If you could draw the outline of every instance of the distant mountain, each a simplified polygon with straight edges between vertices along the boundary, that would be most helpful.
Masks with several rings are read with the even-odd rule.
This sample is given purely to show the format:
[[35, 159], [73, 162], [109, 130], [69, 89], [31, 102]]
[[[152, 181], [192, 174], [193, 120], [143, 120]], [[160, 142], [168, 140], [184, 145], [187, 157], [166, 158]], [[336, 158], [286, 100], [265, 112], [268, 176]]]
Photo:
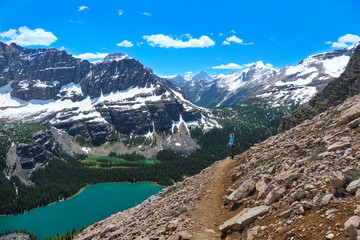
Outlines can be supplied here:
[[247, 69], [227, 75], [219, 75], [211, 81], [205, 80], [179, 83], [177, 84], [188, 98], [199, 106], [224, 106], [242, 104], [265, 103], [271, 104], [275, 106], [284, 105], [303, 104], [308, 102], [316, 93], [320, 91], [331, 81], [338, 77], [344, 70], [351, 56], [355, 53], [355, 45], [347, 48], [342, 49], [310, 56], [301, 61], [298, 65], [294, 66], [290, 65], [281, 70], [269, 66], [260, 61], [256, 63]]
[[310, 56], [301, 61], [298, 65], [294, 66], [289, 65], [283, 69], [276, 75], [269, 79], [258, 89], [249, 96], [245, 103], [260, 102], [270, 103], [274, 105], [295, 104], [303, 104], [309, 101], [316, 93], [320, 91], [331, 81], [340, 76], [340, 75], [344, 70], [350, 58], [354, 53], [355, 47], [351, 47]]
[[179, 84], [186, 82], [186, 81], [182, 76], [178, 75], [176, 77], [168, 79], [169, 81], [176, 85]]
[[279, 70], [265, 64], [261, 61], [258, 61], [248, 68], [242, 71], [233, 73], [229, 75], [220, 74], [215, 79], [211, 80], [208, 79], [199, 81], [186, 82], [178, 85], [189, 99], [195, 103], [202, 106], [219, 106], [234, 105], [238, 104], [249, 96], [254, 91], [263, 84], [265, 80], [275, 75]]
[[[323, 112], [327, 110], [331, 107], [335, 106], [344, 102], [348, 98], [360, 94], [360, 44], [356, 49], [354, 54], [348, 63], [344, 72], [339, 77], [332, 81], [321, 91], [317, 94], [306, 104], [291, 114], [283, 117], [280, 124], [279, 131], [283, 132], [295, 126], [308, 119], [310, 119], [316, 115]], [[353, 51], [353, 48], [347, 50]]]
[[212, 79], [206, 72], [202, 71], [201, 72], [192, 77], [191, 81], [195, 81], [208, 80], [212, 80]]
[[167, 79], [175, 85], [181, 84], [186, 82], [195, 81], [208, 80], [212, 80], [212, 79], [206, 72], [202, 71], [196, 75], [188, 74], [183, 77], [179, 75], [175, 76], [175, 77]]

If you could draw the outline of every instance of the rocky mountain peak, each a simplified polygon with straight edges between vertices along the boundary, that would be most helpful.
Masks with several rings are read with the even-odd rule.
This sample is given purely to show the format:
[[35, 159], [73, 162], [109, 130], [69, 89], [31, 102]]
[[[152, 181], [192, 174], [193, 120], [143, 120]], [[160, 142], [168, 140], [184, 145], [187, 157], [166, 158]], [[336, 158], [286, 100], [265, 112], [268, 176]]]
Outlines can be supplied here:
[[[74, 138], [81, 137], [90, 145], [98, 146], [107, 142], [111, 134], [115, 133], [125, 137], [130, 134], [138, 136], [152, 136], [158, 133], [172, 135], [173, 124], [182, 120], [185, 125], [189, 122], [195, 122], [199, 124], [208, 123], [213, 126], [217, 124], [213, 121], [207, 122], [206, 113], [200, 108], [185, 99], [179, 90], [173, 87], [166, 81], [153, 74], [152, 70], [126, 54], [119, 53], [109, 55], [97, 64], [91, 64], [87, 61], [80, 60], [63, 51], [55, 49], [35, 49], [19, 48], [14, 45], [8, 45], [3, 43], [0, 47], [0, 100], [1, 106], [0, 119], [14, 121], [42, 123], [65, 131]], [[186, 139], [182, 138], [186, 143], [177, 143], [182, 146], [179, 151], [183, 149], [186, 153], [197, 146], [188, 133]], [[160, 149], [171, 145], [172, 138], [170, 137], [167, 142], [157, 145]]]
[[201, 72], [192, 77], [191, 81], [195, 81], [208, 80], [212, 80], [212, 79], [206, 72], [202, 71]]
[[100, 61], [102, 63], [108, 63], [114, 61], [120, 61], [126, 59], [133, 59], [129, 56], [131, 55], [120, 53], [113, 53], [115, 54], [110, 54], [105, 57], [105, 58]]
[[[356, 49], [353, 55], [348, 63], [344, 72], [337, 78], [332, 81], [321, 91], [316, 95], [305, 105], [300, 108], [290, 115], [284, 117], [281, 122], [279, 129], [280, 132], [287, 130], [295, 126], [301, 122], [314, 116], [326, 110], [331, 107], [341, 103], [347, 98], [355, 95], [360, 94], [360, 44]], [[354, 52], [353, 48], [345, 49], [333, 51], [331, 55], [338, 54], [341, 52], [347, 51]]]

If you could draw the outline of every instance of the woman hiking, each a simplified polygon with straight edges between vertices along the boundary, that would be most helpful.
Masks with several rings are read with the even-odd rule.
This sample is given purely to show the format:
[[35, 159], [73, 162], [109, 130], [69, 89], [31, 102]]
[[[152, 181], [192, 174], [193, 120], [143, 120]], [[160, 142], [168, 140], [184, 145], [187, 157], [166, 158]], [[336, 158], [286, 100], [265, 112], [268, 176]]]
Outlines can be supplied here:
[[234, 134], [230, 134], [230, 139], [227, 145], [229, 148], [230, 156], [232, 160], [234, 157], [235, 144], [234, 143]]

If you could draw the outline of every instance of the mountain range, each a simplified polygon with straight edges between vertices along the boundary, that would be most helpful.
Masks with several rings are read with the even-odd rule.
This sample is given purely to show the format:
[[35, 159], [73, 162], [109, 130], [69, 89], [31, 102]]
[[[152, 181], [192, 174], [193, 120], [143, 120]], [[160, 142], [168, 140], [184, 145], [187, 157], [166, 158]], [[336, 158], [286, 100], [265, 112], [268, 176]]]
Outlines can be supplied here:
[[[206, 112], [183, 97], [183, 95], [166, 80], [154, 75], [151, 69], [144, 66], [138, 61], [125, 54], [115, 54], [109, 55], [99, 62], [93, 63], [75, 58], [64, 51], [51, 48], [47, 49], [27, 49], [14, 44], [8, 45], [0, 41], [0, 119], [9, 121], [22, 122], [30, 122], [44, 124], [65, 132], [76, 139], [80, 138], [82, 143], [99, 146], [107, 142], [114, 133], [119, 137], [139, 136], [154, 139], [159, 135], [172, 135], [167, 141], [158, 139], [157, 150], [176, 145], [177, 150], [185, 149], [188, 151], [196, 146], [189, 136], [189, 127], [196, 125], [212, 128], [216, 123], [207, 118]], [[175, 137], [174, 128], [184, 124], [185, 133], [182, 138]]]
[[212, 80], [208, 79], [197, 81], [177, 81], [176, 85], [180, 87], [188, 98], [197, 105], [204, 106], [224, 106], [241, 104], [266, 103], [277, 106], [287, 104], [303, 104], [309, 101], [316, 93], [320, 91], [331, 81], [338, 77], [344, 70], [351, 56], [354, 54], [355, 46], [350, 47], [330, 52], [313, 55], [302, 60], [298, 65], [294, 66], [289, 65], [280, 70], [275, 68], [270, 64], [266, 64], [261, 61], [256, 62], [246, 69], [227, 75], [222, 74], [217, 76]]
[[212, 80], [212, 79], [206, 72], [202, 71], [195, 75], [189, 74], [188, 74], [184, 76], [178, 75], [174, 77], [168, 78], [169, 81], [176, 85], [181, 84], [186, 82], [197, 81], [208, 80]]

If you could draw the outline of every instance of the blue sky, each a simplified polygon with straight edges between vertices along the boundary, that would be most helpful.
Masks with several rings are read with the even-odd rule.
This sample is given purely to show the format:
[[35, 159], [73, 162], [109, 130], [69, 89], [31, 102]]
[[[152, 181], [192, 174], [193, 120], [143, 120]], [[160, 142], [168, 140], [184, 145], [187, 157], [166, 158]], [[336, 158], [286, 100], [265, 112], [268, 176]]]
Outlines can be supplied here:
[[315, 0], [291, 1], [287, 0], [261, 1], [248, 1], [178, 0], [134, 0], [130, 1], [108, 0], [65, 0], [61, 1], [31, 0], [0, 0], [0, 41], [8, 42], [13, 41], [30, 48], [49, 47], [62, 48], [74, 55], [89, 57], [89, 53], [103, 55], [110, 53], [120, 52], [129, 54], [147, 66], [153, 69], [155, 74], [163, 76], [168, 75], [184, 74], [189, 71], [195, 73], [203, 70], [212, 75], [238, 71], [247, 64], [261, 60], [276, 67], [281, 68], [289, 64], [293, 65], [310, 55], [331, 50], [351, 44], [351, 41], [358, 41], [360, 34], [360, 0]]

